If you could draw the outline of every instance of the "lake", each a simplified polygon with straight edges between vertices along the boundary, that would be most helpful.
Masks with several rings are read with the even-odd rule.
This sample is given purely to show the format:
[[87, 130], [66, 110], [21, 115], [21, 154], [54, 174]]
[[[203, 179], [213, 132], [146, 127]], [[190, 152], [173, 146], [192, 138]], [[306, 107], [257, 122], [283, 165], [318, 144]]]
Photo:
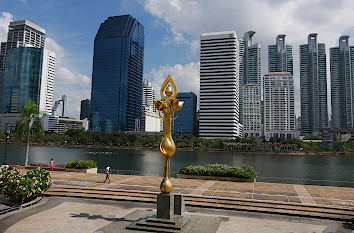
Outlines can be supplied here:
[[[257, 181], [324, 185], [343, 186], [354, 187], [354, 156], [336, 155], [298, 155], [260, 154], [250, 154], [235, 152], [177, 151], [171, 161], [171, 174], [172, 176], [182, 167], [190, 165], [202, 165], [210, 163], [218, 163], [241, 166], [244, 165], [249, 165], [255, 168], [258, 174]], [[163, 159], [159, 152], [150, 150], [118, 149], [69, 148], [65, 147], [30, 146], [29, 163], [49, 163], [50, 158], [54, 158], [56, 164], [65, 163], [76, 160], [95, 160], [99, 169], [104, 169], [107, 163], [112, 167], [112, 173], [127, 174], [146, 175], [161, 176], [163, 173]], [[24, 164], [25, 150], [25, 146], [11, 145], [7, 145], [7, 163]], [[5, 144], [0, 145], [0, 164], [4, 160]]]

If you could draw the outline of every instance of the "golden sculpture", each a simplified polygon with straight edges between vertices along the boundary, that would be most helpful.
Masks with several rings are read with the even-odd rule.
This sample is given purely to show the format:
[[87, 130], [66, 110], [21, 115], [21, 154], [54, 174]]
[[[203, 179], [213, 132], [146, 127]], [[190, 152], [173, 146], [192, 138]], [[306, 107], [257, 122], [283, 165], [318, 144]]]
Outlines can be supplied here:
[[[175, 151], [175, 144], [172, 138], [171, 133], [171, 122], [177, 118], [178, 112], [182, 107], [184, 102], [180, 101], [176, 99], [177, 95], [177, 88], [171, 76], [169, 74], [161, 87], [160, 94], [163, 101], [155, 100], [154, 101], [155, 108], [160, 112], [158, 113], [163, 112], [164, 124], [164, 137], [160, 144], [160, 152], [164, 159], [164, 177], [160, 185], [161, 192], [167, 194], [171, 192], [173, 188], [172, 184], [170, 180], [170, 158], [174, 155]], [[174, 119], [174, 111], [177, 112], [176, 116]]]

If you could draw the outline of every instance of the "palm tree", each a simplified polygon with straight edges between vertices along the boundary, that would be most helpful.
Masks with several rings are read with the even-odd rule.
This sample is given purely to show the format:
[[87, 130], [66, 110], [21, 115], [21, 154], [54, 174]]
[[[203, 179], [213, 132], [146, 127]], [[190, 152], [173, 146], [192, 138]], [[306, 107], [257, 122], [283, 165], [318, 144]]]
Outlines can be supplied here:
[[[23, 131], [27, 137], [26, 149], [25, 162], [25, 166], [29, 165], [28, 164], [29, 150], [29, 141], [32, 124], [35, 123], [35, 126], [40, 125], [42, 125], [41, 120], [39, 116], [38, 106], [31, 100], [29, 100], [27, 104], [27, 105], [20, 106], [19, 110], [21, 117], [21, 121], [20, 119], [19, 125], [23, 130]], [[40, 132], [43, 129], [39, 129]]]

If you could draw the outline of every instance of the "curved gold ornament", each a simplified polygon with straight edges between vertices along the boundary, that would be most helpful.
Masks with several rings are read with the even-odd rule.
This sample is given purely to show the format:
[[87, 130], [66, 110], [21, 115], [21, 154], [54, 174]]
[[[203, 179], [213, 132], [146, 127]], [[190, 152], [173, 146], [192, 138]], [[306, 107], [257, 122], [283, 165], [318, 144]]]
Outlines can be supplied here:
[[[177, 89], [176, 85], [174, 81], [170, 75], [168, 75], [161, 87], [160, 93], [162, 100], [173, 99], [175, 99], [177, 96]], [[173, 95], [168, 95], [169, 92], [166, 93], [166, 90], [170, 88], [173, 89]], [[169, 85], [167, 84], [171, 84], [172, 86], [172, 87]]]
[[178, 93], [176, 85], [174, 81], [170, 75], [168, 75], [163, 84], [161, 88], [160, 93], [162, 101], [157, 100], [153, 100], [155, 108], [160, 112], [163, 112], [163, 114], [165, 129], [164, 136], [160, 144], [160, 153], [164, 159], [164, 177], [160, 185], [160, 189], [162, 193], [168, 193], [172, 192], [173, 188], [172, 184], [170, 180], [170, 159], [174, 154], [176, 149], [175, 144], [172, 138], [171, 133], [171, 121], [177, 118], [173, 118], [174, 114], [174, 111], [178, 112], [183, 106], [183, 101], [176, 99]]

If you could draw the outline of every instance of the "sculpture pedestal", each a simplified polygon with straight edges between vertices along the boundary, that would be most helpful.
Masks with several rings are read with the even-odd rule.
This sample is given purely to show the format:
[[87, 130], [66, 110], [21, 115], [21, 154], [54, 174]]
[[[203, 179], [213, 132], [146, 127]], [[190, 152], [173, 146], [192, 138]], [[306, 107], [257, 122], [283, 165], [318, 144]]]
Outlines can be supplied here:
[[185, 205], [183, 195], [179, 194], [174, 194], [174, 214], [177, 215], [184, 215], [185, 211]]
[[168, 219], [172, 219], [174, 216], [174, 195], [170, 193], [168, 194], [161, 193], [157, 195], [157, 218]]

